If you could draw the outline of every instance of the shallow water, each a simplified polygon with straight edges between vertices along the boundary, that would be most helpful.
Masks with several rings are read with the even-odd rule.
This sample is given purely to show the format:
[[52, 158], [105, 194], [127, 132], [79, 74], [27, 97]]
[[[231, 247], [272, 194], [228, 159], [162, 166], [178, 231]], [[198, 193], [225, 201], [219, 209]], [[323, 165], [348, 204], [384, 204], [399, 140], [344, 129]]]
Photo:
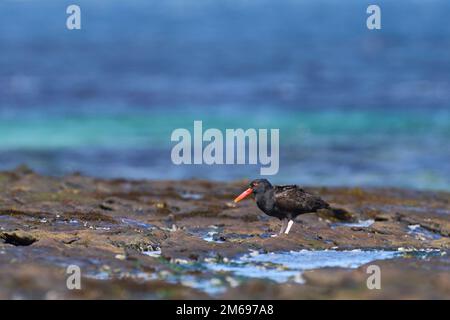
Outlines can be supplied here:
[[[203, 291], [211, 295], [216, 295], [224, 292], [229, 287], [234, 287], [249, 278], [259, 278], [282, 283], [291, 281], [300, 284], [304, 283], [302, 276], [303, 271], [328, 267], [355, 268], [372, 261], [379, 260], [391, 259], [403, 256], [406, 252], [394, 251], [382, 251], [376, 250], [370, 251], [354, 250], [348, 251], [326, 250], [303, 250], [286, 252], [261, 254], [255, 251], [236, 259], [223, 261], [207, 260], [203, 263], [197, 264], [186, 260], [174, 261], [181, 269], [175, 272], [169, 272], [165, 271], [153, 274], [147, 273], [126, 273], [112, 274], [103, 270], [89, 274], [90, 279], [107, 280], [114, 278], [123, 278], [127, 277], [145, 281], [160, 279], [169, 283], [177, 283]], [[161, 257], [161, 250], [155, 251], [144, 251], [143, 254], [156, 258]], [[206, 271], [213, 272], [213, 276], [205, 277], [206, 273], [198, 275], [188, 274], [193, 271]]]
[[[153, 273], [137, 271], [133, 272], [113, 272], [109, 269], [105, 270], [101, 268], [86, 275], [87, 277], [99, 280], [123, 279], [128, 278], [138, 281], [147, 281], [160, 280], [197, 289], [216, 297], [231, 287], [235, 287], [247, 280], [253, 278], [273, 281], [279, 283], [290, 282], [300, 284], [306, 283], [302, 276], [304, 271], [330, 267], [345, 268], [357, 268], [365, 264], [378, 260], [409, 258], [427, 259], [434, 255], [446, 254], [437, 249], [417, 250], [400, 248], [395, 251], [371, 250], [346, 250], [342, 251], [334, 250], [307, 250], [261, 254], [256, 251], [252, 251], [242, 257], [231, 260], [226, 259], [219, 261], [212, 259], [207, 259], [202, 263], [195, 263], [191, 261], [175, 259], [169, 263], [177, 264], [177, 268], [171, 271], [165, 270]], [[161, 250], [141, 252], [144, 254], [156, 258], [161, 258]]]
[[199, 237], [205, 241], [210, 242], [221, 243], [225, 242], [221, 240], [216, 238], [218, 234], [224, 229], [213, 225], [206, 228], [195, 228], [191, 229], [189, 233], [191, 234]]
[[122, 218], [121, 220], [124, 224], [138, 228], [144, 229], [148, 230], [156, 228], [156, 227], [150, 224], [139, 221], [132, 219], [126, 218]]
[[152, 257], [160, 257], [161, 255], [161, 250], [154, 250], [150, 251], [143, 251], [142, 253], [145, 255]]
[[202, 194], [187, 192], [182, 192], [184, 193], [180, 193], [180, 195], [183, 199], [192, 200], [200, 200], [204, 197], [203, 196]]
[[341, 227], [339, 226], [346, 227], [356, 227], [367, 228], [371, 226], [375, 221], [373, 219], [370, 219], [366, 220], [360, 220], [356, 222], [342, 222], [330, 224], [332, 228], [337, 227]]
[[249, 254], [225, 264], [205, 264], [206, 268], [218, 272], [229, 272], [238, 277], [267, 279], [281, 283], [288, 281], [303, 283], [301, 276], [303, 271], [328, 267], [355, 268], [375, 260], [393, 259], [402, 255], [402, 253], [395, 251], [385, 251], [375, 250], [369, 251], [355, 250], [347, 251], [325, 250], [312, 251], [308, 250], [292, 251], [288, 252], [260, 254], [256, 253]]
[[417, 224], [415, 225], [409, 225], [408, 227], [409, 231], [408, 233], [415, 236], [416, 238], [424, 240], [428, 239], [429, 240], [437, 240], [442, 238], [443, 237], [439, 234], [426, 229], [421, 226]]
[[208, 242], [223, 243], [223, 241], [219, 240], [215, 240], [214, 236], [218, 234], [218, 231], [209, 231], [202, 239]]

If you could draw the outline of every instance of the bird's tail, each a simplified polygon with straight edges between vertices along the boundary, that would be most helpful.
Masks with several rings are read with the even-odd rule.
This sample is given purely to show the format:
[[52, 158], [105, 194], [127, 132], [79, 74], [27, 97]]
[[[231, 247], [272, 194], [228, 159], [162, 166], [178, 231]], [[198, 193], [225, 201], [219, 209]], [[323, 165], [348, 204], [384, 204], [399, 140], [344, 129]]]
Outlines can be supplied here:
[[330, 207], [318, 210], [318, 215], [323, 218], [331, 220], [344, 221], [351, 221], [355, 220], [355, 216], [350, 212], [345, 209], [341, 208], [331, 207], [330, 205]]

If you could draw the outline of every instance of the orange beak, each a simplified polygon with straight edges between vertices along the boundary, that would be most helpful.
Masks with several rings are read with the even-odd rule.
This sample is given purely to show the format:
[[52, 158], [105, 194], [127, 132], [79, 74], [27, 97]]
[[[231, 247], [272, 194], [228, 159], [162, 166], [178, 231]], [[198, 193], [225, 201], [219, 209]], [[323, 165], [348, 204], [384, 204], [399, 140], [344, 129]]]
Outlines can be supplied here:
[[242, 200], [248, 196], [253, 193], [253, 189], [251, 188], [249, 188], [242, 193], [235, 199], [234, 200], [235, 204], [236, 203]]

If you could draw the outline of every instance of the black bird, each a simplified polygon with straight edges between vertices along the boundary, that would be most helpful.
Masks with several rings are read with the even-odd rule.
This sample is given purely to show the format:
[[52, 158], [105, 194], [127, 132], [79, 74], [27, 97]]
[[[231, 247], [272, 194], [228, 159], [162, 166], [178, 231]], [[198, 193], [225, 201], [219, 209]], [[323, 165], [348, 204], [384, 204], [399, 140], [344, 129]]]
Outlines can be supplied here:
[[296, 217], [301, 214], [316, 212], [321, 209], [325, 209], [330, 208], [330, 205], [319, 197], [311, 194], [296, 185], [273, 186], [267, 179], [256, 179], [251, 182], [248, 188], [233, 201], [237, 203], [249, 195], [254, 194], [258, 208], [268, 215], [279, 218], [282, 222], [282, 226], [279, 234], [283, 233], [288, 234], [293, 224]]

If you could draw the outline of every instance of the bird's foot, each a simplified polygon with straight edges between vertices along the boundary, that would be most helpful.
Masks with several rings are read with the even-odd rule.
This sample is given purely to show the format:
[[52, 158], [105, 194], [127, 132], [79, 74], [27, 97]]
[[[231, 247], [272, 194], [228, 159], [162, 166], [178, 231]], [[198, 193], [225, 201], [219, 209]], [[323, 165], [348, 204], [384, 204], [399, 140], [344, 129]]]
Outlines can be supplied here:
[[270, 235], [270, 237], [274, 238], [279, 236], [279, 234], [272, 234], [274, 235]]

